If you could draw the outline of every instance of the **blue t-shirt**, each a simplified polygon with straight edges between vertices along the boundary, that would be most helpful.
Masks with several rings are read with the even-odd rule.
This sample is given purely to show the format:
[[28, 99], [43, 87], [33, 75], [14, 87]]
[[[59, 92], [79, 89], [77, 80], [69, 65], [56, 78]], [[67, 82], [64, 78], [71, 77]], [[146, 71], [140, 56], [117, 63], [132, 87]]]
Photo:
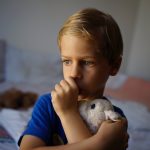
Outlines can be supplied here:
[[[51, 94], [46, 94], [44, 95], [39, 97], [34, 107], [31, 119], [28, 124], [25, 130], [21, 136], [18, 142], [18, 144], [19, 146], [24, 135], [32, 135], [38, 137], [44, 141], [48, 146], [52, 145], [65, 144], [67, 143], [67, 140], [62, 126], [61, 122], [59, 118], [54, 110], [51, 100]], [[122, 110], [115, 106], [114, 107], [115, 111], [119, 113], [123, 116], [125, 117], [122, 111]]]

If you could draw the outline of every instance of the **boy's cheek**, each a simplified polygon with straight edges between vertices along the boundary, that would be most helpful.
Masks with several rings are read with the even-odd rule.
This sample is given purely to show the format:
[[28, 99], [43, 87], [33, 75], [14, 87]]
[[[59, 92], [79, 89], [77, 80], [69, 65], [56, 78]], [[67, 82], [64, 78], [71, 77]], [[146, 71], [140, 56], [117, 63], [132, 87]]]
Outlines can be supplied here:
[[63, 76], [65, 80], [70, 76], [69, 71], [68, 70], [63, 68]]

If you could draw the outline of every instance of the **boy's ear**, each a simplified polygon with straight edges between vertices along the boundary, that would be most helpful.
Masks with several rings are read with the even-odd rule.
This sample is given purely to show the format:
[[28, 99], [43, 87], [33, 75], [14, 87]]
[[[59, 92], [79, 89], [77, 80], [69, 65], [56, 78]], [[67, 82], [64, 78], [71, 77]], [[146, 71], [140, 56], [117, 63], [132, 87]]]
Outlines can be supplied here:
[[122, 60], [122, 56], [121, 56], [117, 59], [116, 60], [112, 65], [111, 67], [110, 74], [111, 76], [115, 76], [119, 70], [119, 69], [121, 65]]

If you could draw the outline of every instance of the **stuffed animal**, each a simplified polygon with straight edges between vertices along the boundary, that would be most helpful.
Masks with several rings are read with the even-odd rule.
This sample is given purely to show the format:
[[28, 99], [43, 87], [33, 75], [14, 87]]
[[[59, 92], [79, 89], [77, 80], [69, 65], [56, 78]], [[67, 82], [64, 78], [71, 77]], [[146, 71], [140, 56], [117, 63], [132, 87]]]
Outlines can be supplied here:
[[94, 99], [96, 100], [89, 101], [83, 100], [79, 101], [79, 111], [81, 116], [85, 122], [86, 124], [93, 134], [96, 133], [103, 121], [110, 119], [111, 120], [115, 121], [119, 119], [120, 119], [121, 115], [114, 111], [113, 106], [109, 100], [103, 99]]
[[1, 93], [0, 94], [0, 109], [3, 108], [21, 109], [28, 109], [28, 108], [33, 106], [36, 101], [38, 97], [38, 94], [33, 92], [24, 92], [18, 89], [14, 88], [11, 88]]

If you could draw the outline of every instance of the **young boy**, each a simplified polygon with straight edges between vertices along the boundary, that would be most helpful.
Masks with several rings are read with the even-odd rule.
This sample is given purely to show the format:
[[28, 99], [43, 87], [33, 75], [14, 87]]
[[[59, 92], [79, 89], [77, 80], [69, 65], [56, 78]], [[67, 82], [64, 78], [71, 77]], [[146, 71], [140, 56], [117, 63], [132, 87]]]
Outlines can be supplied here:
[[[118, 122], [107, 121], [102, 124], [98, 132], [94, 135], [92, 135], [81, 118], [77, 106], [79, 100], [92, 100], [98, 98], [104, 98], [103, 94], [106, 82], [109, 76], [114, 75], [118, 72], [122, 60], [123, 46], [122, 37], [118, 25], [111, 16], [95, 9], [90, 8], [88, 9], [84, 9], [76, 13], [69, 18], [61, 29], [58, 36], [58, 41], [63, 67], [63, 71], [64, 79], [60, 83], [56, 84], [54, 90], [49, 94], [41, 96], [35, 105], [31, 120], [29, 122], [27, 128], [24, 132], [19, 141], [20, 147], [21, 150], [68, 150], [117, 150], [122, 150], [126, 149], [128, 144], [127, 123], [126, 119], [119, 120]], [[120, 109], [114, 106], [116, 112], [117, 111], [123, 115]], [[58, 146], [57, 140], [65, 145]]]

